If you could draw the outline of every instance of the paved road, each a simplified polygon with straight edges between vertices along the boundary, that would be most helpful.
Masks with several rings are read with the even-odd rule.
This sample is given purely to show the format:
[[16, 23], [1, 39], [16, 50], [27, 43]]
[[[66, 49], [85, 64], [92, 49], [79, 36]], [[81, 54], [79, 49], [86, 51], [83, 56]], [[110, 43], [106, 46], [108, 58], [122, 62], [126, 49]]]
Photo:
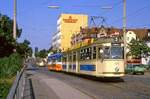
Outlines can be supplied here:
[[128, 75], [124, 77], [123, 76], [123, 81], [117, 80], [116, 82], [115, 80], [111, 81], [102, 80], [99, 78], [89, 78], [79, 77], [74, 75], [70, 75], [63, 73], [53, 72], [49, 71], [45, 68], [41, 68], [38, 72], [48, 76], [50, 78], [54, 78], [61, 81], [86, 94], [94, 99], [150, 99], [150, 74], [148, 73], [147, 73], [144, 75]]

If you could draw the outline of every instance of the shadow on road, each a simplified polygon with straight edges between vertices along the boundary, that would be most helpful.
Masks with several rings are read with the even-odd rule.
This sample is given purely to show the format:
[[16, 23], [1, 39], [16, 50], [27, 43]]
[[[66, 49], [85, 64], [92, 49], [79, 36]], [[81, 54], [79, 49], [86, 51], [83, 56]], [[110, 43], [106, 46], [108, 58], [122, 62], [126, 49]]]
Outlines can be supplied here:
[[[114, 82], [117, 83], [124, 82], [124, 79], [119, 77], [108, 77], [110, 78], [106, 77], [98, 77], [89, 75], [79, 74], [71, 73], [65, 72], [61, 72], [62, 73], [67, 74], [73, 76], [79, 77], [90, 80], [101, 82], [110, 83]], [[55, 70], [54, 72], [56, 72]], [[59, 72], [59, 73], [60, 73], [60, 72]]]
[[[68, 72], [60, 71], [62, 72], [58, 71], [51, 70], [51, 72], [60, 73], [66, 74], [69, 75], [78, 77], [86, 79], [95, 81], [100, 82], [110, 83], [114, 82], [117, 83], [124, 82], [124, 79], [119, 77], [108, 77], [110, 78], [102, 77], [98, 77], [89, 75], [79, 74]], [[41, 70], [48, 71], [47, 69], [43, 69]]]

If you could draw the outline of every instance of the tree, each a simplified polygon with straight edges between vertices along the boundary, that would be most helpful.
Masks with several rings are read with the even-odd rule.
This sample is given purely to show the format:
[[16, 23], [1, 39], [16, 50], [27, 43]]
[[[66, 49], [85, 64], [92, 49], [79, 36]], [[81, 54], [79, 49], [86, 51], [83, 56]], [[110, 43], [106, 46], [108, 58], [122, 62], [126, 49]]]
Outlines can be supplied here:
[[17, 46], [17, 51], [20, 55], [21, 54], [22, 57], [32, 56], [32, 49], [33, 48], [29, 47], [30, 43], [28, 40], [24, 40], [24, 42], [22, 43], [18, 43]]
[[144, 56], [148, 54], [149, 51], [150, 53], [150, 48], [148, 47], [144, 41], [140, 40], [138, 40], [132, 39], [129, 45], [129, 48], [130, 50], [128, 54], [131, 55], [136, 58], [140, 58], [142, 54]]
[[48, 54], [48, 51], [45, 49], [40, 50], [39, 52], [35, 53], [35, 56], [38, 57], [42, 58], [46, 58]]
[[[18, 43], [13, 37], [13, 20], [12, 20], [8, 17], [5, 15], [0, 14], [0, 57], [8, 56], [12, 54], [14, 49], [15, 48], [19, 54], [23, 57], [30, 56], [32, 56], [32, 48], [28, 45], [30, 45], [30, 42], [28, 40], [24, 40], [24, 42], [22, 43]], [[21, 35], [22, 29], [19, 29], [17, 24], [17, 33], [16, 35], [18, 39]]]
[[[18, 43], [14, 40], [13, 35], [13, 20], [12, 20], [8, 17], [5, 15], [0, 14], [0, 57], [8, 56], [13, 53], [13, 49], [16, 47], [16, 43]], [[19, 38], [21, 34], [22, 30], [23, 29], [19, 29], [17, 25], [17, 38]]]

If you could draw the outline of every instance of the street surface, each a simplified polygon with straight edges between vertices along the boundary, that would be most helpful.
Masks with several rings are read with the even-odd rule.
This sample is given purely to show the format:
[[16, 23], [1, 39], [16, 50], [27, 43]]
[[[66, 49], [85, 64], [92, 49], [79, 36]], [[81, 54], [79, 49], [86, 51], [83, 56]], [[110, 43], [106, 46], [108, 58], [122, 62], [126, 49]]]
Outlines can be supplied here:
[[[83, 93], [92, 99], [150, 99], [150, 73], [145, 73], [145, 75], [127, 75], [120, 80], [117, 79], [113, 80], [110, 81], [99, 78], [87, 77], [81, 77], [64, 73], [49, 71], [48, 72], [47, 68], [40, 67], [40, 69], [36, 71], [35, 75], [38, 74], [43, 75], [47, 77], [46, 79], [50, 79], [53, 78], [62, 82], [74, 88]], [[45, 98], [48, 99], [53, 99], [52, 97], [50, 98]], [[55, 86], [56, 89], [59, 86]], [[63, 90], [65, 91], [65, 87]], [[45, 89], [40, 89], [43, 90]], [[54, 95], [56, 94], [51, 94]], [[49, 93], [48, 91], [47, 93]], [[39, 79], [40, 81], [40, 78]]]

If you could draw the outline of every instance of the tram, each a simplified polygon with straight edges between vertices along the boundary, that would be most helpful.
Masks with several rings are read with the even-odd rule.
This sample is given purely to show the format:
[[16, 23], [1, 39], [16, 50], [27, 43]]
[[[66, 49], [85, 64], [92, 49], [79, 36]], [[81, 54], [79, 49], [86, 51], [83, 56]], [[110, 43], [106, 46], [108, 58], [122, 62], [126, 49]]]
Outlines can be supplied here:
[[63, 52], [62, 58], [62, 71], [74, 73], [81, 74], [89, 75], [99, 77], [120, 77], [124, 76], [125, 72], [124, 71], [124, 63], [123, 54], [124, 56], [123, 42], [115, 41], [103, 41], [101, 40], [88, 45], [84, 46], [74, 49]]
[[48, 57], [48, 70], [61, 71], [62, 71], [62, 63], [61, 59], [62, 55], [61, 53], [55, 53], [57, 54], [53, 54]]

